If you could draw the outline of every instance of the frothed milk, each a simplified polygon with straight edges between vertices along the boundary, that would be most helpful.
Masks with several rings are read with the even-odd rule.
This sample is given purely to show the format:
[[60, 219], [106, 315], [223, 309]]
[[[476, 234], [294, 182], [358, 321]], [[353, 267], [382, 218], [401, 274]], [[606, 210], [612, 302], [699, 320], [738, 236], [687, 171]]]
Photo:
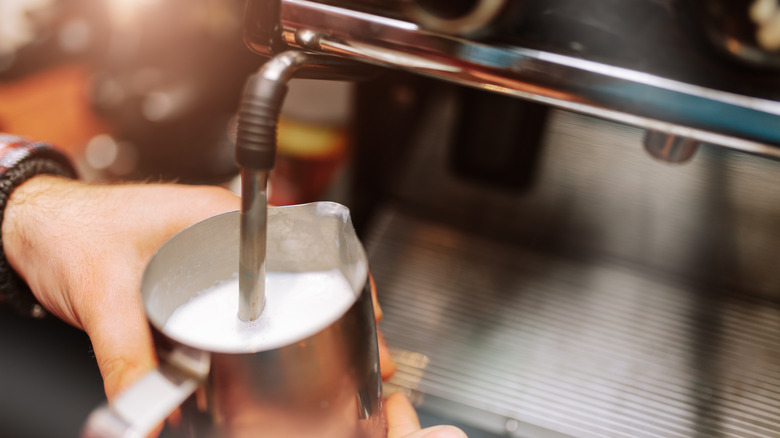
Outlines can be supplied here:
[[237, 277], [200, 292], [173, 312], [165, 324], [165, 332], [177, 339], [197, 347], [213, 351], [234, 352], [257, 351], [280, 347], [303, 339], [323, 329], [347, 311], [356, 298], [352, 288], [338, 269], [326, 271], [297, 273], [268, 272], [266, 280], [266, 300], [264, 309], [260, 317], [250, 322], [241, 321], [238, 317], [239, 286]]

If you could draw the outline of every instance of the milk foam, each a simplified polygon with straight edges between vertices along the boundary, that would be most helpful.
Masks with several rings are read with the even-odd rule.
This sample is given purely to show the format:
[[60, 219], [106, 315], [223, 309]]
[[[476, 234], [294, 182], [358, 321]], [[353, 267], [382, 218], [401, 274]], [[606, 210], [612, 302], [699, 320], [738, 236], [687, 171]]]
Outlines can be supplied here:
[[212, 351], [231, 352], [257, 351], [280, 347], [303, 339], [326, 327], [344, 313], [355, 300], [355, 295], [350, 285], [340, 272], [335, 269], [328, 271], [297, 273], [270, 272], [266, 278], [266, 302], [260, 317], [250, 322], [241, 321], [238, 317], [239, 288], [237, 279], [229, 280], [200, 292], [174, 311], [165, 324], [164, 331], [172, 337], [197, 347]]

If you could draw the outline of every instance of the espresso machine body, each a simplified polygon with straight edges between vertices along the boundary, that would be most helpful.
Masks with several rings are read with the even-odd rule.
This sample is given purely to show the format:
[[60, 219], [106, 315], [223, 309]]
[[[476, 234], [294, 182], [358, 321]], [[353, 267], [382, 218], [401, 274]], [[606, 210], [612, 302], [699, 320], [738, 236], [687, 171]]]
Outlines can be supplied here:
[[751, 33], [740, 29], [741, 46], [758, 47], [764, 56], [750, 60], [712, 36], [712, 28], [726, 36], [722, 10], [736, 10], [736, 2], [665, 0], [610, 1], [469, 1], [285, 0], [277, 2], [248, 1], [244, 38], [251, 49], [266, 56], [291, 48], [330, 55], [380, 67], [375, 78], [359, 83], [354, 120], [356, 139], [349, 202], [366, 245], [385, 314], [381, 327], [399, 363], [399, 373], [385, 388], [410, 394], [424, 418], [460, 424], [474, 437], [709, 436], [774, 436], [778, 435], [780, 323], [778, 257], [780, 207], [780, 73], [772, 63], [776, 53], [759, 47]]

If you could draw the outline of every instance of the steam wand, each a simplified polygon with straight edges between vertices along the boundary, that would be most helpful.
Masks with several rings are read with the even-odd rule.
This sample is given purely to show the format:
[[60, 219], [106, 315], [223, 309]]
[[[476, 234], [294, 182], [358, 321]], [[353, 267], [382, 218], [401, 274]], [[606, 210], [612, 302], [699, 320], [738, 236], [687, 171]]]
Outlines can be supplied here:
[[236, 142], [236, 161], [240, 169], [242, 200], [240, 218], [239, 280], [239, 305], [238, 316], [243, 321], [251, 321], [260, 316], [265, 304], [265, 273], [267, 230], [267, 196], [268, 174], [274, 166], [276, 154], [276, 134], [278, 117], [288, 88], [287, 84], [294, 75], [307, 78], [347, 80], [365, 76], [366, 66], [327, 55], [317, 55], [299, 51], [285, 51], [272, 58], [262, 66], [258, 72], [249, 77], [245, 85], [238, 114], [238, 128]]

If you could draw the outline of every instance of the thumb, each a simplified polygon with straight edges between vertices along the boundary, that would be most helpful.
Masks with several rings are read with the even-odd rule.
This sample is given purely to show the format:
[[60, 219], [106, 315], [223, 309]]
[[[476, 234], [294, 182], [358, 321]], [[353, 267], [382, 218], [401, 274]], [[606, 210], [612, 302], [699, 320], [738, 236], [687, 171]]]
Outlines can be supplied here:
[[402, 438], [467, 438], [466, 434], [461, 430], [453, 426], [444, 425], [442, 426], [436, 426], [424, 429], [406, 436]]
[[451, 426], [436, 426], [420, 430], [420, 426], [417, 414], [413, 407], [407, 398], [399, 393], [394, 393], [385, 400], [385, 411], [387, 416], [388, 426], [388, 438], [467, 438], [466, 434], [458, 428]]
[[395, 393], [386, 398], [384, 404], [388, 425], [388, 438], [403, 438], [416, 431], [420, 431], [420, 426], [417, 414], [408, 399], [400, 393]]

